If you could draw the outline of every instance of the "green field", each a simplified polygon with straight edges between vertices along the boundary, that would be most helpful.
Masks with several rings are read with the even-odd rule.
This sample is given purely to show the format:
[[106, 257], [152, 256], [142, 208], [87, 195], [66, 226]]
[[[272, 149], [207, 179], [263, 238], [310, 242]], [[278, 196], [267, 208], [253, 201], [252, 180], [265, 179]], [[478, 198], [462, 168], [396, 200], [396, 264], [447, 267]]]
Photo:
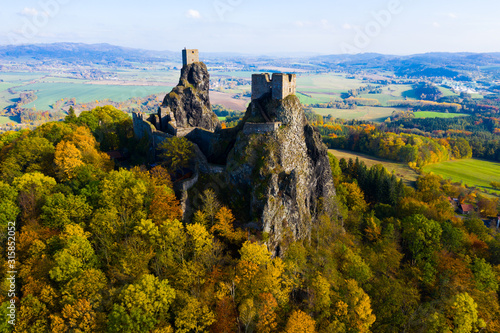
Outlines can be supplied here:
[[0, 73], [0, 77], [4, 82], [8, 82], [17, 84], [25, 82], [29, 82], [33, 80], [39, 79], [47, 75], [48, 75], [48, 73], [36, 72], [38, 73], [24, 72], [10, 72], [6, 73]]
[[380, 107], [376, 107], [360, 106], [353, 110], [347, 109], [316, 108], [313, 108], [313, 111], [320, 115], [331, 115], [336, 118], [351, 120], [351, 119], [364, 120], [376, 122], [382, 122], [392, 115], [395, 110], [394, 108]]
[[322, 74], [320, 75], [305, 75], [297, 77], [297, 89], [301, 91], [305, 91], [306, 93], [313, 92], [335, 92], [344, 91], [346, 92], [350, 89], [355, 89], [365, 84], [361, 80], [353, 79], [346, 79], [345, 75], [335, 74]]
[[451, 90], [447, 88], [439, 86], [438, 89], [440, 90], [444, 97], [449, 96], [457, 96], [459, 95], [455, 93]]
[[18, 98], [18, 95], [15, 95], [11, 94], [6, 90], [2, 91], [0, 91], [0, 110], [2, 110], [10, 106], [15, 103]]
[[14, 123], [17, 121], [15, 121], [8, 116], [0, 116], [0, 125], [3, 125], [9, 123]]
[[380, 102], [382, 106], [386, 106], [388, 101], [393, 100], [400, 100], [404, 98], [416, 99], [416, 97], [414, 93], [411, 85], [390, 85], [381, 88], [383, 91], [379, 94], [363, 94], [356, 96], [358, 97], [372, 99], [376, 99]]
[[417, 173], [405, 164], [394, 162], [359, 153], [350, 151], [338, 150], [331, 149], [328, 151], [339, 159], [343, 158], [347, 160], [351, 157], [354, 161], [357, 157], [361, 161], [362, 161], [369, 167], [378, 164], [382, 164], [390, 173], [394, 172], [396, 176], [404, 180], [405, 183], [410, 186], [413, 186], [418, 177]]
[[17, 84], [8, 82], [0, 82], [0, 91], [3, 91], [15, 86], [19, 84]]
[[302, 104], [306, 105], [322, 103], [327, 103], [331, 101], [331, 100], [335, 100], [338, 98], [337, 97], [331, 94], [321, 93], [312, 93], [310, 92], [306, 94], [299, 92], [296, 93], [296, 94]]
[[41, 79], [37, 80], [37, 82], [42, 83], [61, 83], [59, 82], [68, 83], [82, 83], [87, 82], [87, 81], [80, 79], [64, 77], [49, 76], [51, 77], [45, 77]]
[[491, 181], [500, 182], [500, 163], [491, 162], [477, 159], [469, 159], [465, 160], [449, 161], [431, 165], [424, 167], [424, 172], [432, 172], [441, 176], [446, 179], [450, 179], [454, 182], [462, 182], [471, 187], [476, 187], [481, 190], [487, 190], [500, 195], [500, 192], [493, 189], [489, 184]]
[[463, 117], [470, 116], [469, 114], [453, 113], [434, 112], [430, 111], [417, 111], [419, 112], [414, 112], [415, 119], [416, 118], [450, 118]]
[[381, 105], [387, 105], [388, 100], [392, 100], [396, 99], [394, 96], [384, 93], [380, 94], [362, 94], [357, 96], [357, 97], [362, 98], [371, 99], [375, 99], [379, 101]]
[[51, 110], [50, 105], [63, 98], [76, 98], [76, 103], [84, 103], [99, 100], [109, 99], [116, 102], [124, 101], [132, 97], [144, 97], [153, 94], [171, 91], [171, 87], [161, 86], [132, 86], [110, 85], [77, 84], [71, 83], [36, 83], [34, 84], [29, 84], [17, 89], [19, 91], [27, 91], [31, 90], [36, 91], [37, 100], [23, 107], [30, 108], [35, 106], [39, 110]]

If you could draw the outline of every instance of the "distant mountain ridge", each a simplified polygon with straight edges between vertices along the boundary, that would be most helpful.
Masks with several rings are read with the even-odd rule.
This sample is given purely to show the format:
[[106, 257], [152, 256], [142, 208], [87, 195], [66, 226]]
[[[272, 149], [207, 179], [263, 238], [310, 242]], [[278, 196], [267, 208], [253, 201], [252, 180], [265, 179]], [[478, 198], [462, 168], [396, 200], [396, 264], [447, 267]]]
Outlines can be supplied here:
[[[440, 76], [453, 78], [465, 74], [463, 72], [480, 71], [482, 67], [500, 67], [500, 53], [475, 53], [467, 52], [457, 53], [435, 52], [402, 56], [373, 53], [353, 54], [319, 55], [299, 53], [262, 55], [221, 52], [202, 52], [203, 61], [209, 65], [214, 64], [234, 63], [242, 65], [251, 70], [257, 69], [259, 64], [274, 67], [286, 66], [300, 68], [301, 64], [307, 64], [308, 69], [324, 70], [335, 69], [355, 70], [378, 69], [393, 71], [400, 76]], [[133, 62], [140, 62], [144, 63], [165, 61], [180, 62], [177, 51], [155, 51], [117, 46], [104, 43], [98, 44], [67, 43], [11, 45], [0, 46], [0, 59], [12, 60], [37, 61], [57, 60], [65, 62], [81, 64], [104, 64], [127, 65]]]
[[169, 60], [178, 58], [178, 53], [167, 51], [162, 52], [130, 48], [112, 45], [104, 43], [98, 44], [68, 43], [54, 43], [50, 44], [36, 44], [0, 46], [0, 58], [30, 58], [34, 60], [44, 60], [49, 59], [67, 61], [105, 62], [128, 61], [148, 61]]

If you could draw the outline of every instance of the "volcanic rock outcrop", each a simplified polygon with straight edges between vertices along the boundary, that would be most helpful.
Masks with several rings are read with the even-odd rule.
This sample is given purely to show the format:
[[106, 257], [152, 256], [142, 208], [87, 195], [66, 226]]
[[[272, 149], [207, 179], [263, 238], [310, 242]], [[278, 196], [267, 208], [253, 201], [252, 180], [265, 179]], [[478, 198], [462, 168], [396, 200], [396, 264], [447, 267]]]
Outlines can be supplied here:
[[161, 129], [171, 134], [176, 135], [178, 130], [195, 127], [204, 129], [212, 132], [220, 128], [220, 123], [217, 117], [212, 111], [209, 98], [209, 75], [208, 70], [205, 64], [201, 62], [196, 62], [184, 66], [181, 71], [181, 76], [178, 85], [168, 94], [165, 97], [159, 112]]
[[[226, 170], [229, 182], [233, 187], [235, 192], [249, 202], [250, 215], [259, 229], [269, 233], [269, 248], [279, 255], [281, 241], [285, 231], [289, 230], [295, 238], [302, 239], [310, 236], [312, 226], [323, 212], [330, 215], [336, 213], [335, 202], [335, 191], [326, 147], [322, 142], [320, 135], [307, 121], [301, 103], [295, 95], [289, 95], [285, 99], [275, 100], [268, 96], [252, 101], [248, 109], [244, 130], [238, 134], [236, 142], [228, 158]], [[262, 117], [278, 125], [275, 130], [262, 131]], [[252, 126], [256, 130], [252, 134]]]

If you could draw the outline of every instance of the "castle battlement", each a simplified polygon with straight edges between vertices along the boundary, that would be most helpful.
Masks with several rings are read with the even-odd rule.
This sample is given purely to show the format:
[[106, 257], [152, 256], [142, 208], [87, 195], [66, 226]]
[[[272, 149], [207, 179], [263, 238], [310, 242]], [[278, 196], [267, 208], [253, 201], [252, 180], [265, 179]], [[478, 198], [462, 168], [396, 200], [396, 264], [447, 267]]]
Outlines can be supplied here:
[[186, 66], [193, 63], [198, 62], [199, 62], [199, 53], [198, 49], [188, 49], [184, 48], [182, 51], [183, 62], [183, 66]]
[[261, 74], [252, 74], [252, 100], [258, 99], [262, 97], [267, 94], [271, 94], [272, 99], [278, 100], [283, 99], [290, 95], [294, 95], [296, 92], [296, 74], [275, 73], [270, 77], [269, 73], [265, 73]]

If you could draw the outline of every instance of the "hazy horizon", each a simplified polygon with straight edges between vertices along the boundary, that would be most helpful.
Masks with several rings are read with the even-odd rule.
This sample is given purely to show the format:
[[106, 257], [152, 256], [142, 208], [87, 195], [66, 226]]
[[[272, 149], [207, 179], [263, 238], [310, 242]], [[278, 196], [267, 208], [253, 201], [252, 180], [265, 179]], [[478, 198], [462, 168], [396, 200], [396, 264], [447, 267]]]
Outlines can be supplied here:
[[294, 54], [304, 53], [321, 55], [351, 53], [377, 53], [391, 55], [406, 55], [433, 52], [470, 52], [475, 53], [500, 52], [500, 23], [496, 19], [496, 13], [500, 12], [500, 3], [484, 1], [472, 6], [464, 1], [448, 1], [438, 3], [427, 0], [417, 2], [408, 0], [371, 1], [361, 0], [355, 3], [314, 1], [306, 3], [295, 0], [266, 3], [262, 0], [219, 0], [204, 2], [197, 0], [182, 3], [153, 0], [140, 3], [128, 0], [121, 1], [71, 0], [28, 0], [21, 3], [11, 2], [4, 4], [0, 17], [4, 24], [0, 28], [0, 45], [68, 42], [92, 44], [105, 43], [126, 47], [159, 51], [174, 51], [187, 47], [210, 53], [226, 52], [253, 55]]

